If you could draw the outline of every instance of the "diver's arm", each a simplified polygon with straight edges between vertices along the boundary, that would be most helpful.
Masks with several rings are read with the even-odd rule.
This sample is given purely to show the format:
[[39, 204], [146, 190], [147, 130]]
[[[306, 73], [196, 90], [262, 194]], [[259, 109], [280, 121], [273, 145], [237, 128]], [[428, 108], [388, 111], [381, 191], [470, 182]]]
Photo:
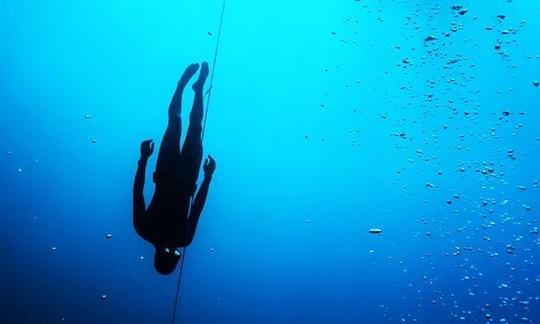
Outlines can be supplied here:
[[138, 166], [137, 171], [135, 177], [133, 189], [133, 221], [135, 229], [139, 233], [142, 228], [144, 214], [146, 209], [145, 204], [143, 192], [144, 188], [146, 167], [149, 156], [153, 153], [153, 144], [150, 139], [141, 143], [141, 156], [138, 162]]
[[196, 227], [197, 222], [200, 215], [205, 204], [210, 184], [212, 176], [205, 175], [202, 183], [197, 193], [190, 211], [190, 220], [194, 222], [194, 226]]
[[190, 222], [192, 223], [192, 227], [196, 228], [199, 217], [205, 204], [212, 176], [216, 166], [215, 161], [210, 155], [204, 166], [204, 179], [197, 193], [190, 211]]
[[133, 211], [134, 223], [136, 229], [141, 219], [144, 214], [145, 210], [145, 202], [143, 193], [145, 180], [145, 174], [147, 162], [146, 158], [141, 157], [141, 158], [138, 162], [138, 166], [137, 171], [135, 177], [133, 189]]

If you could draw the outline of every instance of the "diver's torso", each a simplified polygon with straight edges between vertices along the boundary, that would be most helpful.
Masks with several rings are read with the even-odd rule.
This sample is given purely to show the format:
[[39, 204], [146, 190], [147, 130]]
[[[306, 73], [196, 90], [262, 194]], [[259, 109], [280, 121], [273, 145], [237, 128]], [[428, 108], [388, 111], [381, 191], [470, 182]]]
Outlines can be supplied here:
[[169, 245], [177, 245], [181, 243], [186, 235], [186, 228], [191, 198], [190, 194], [179, 188], [169, 186], [163, 185], [156, 185], [156, 190], [151, 202], [147, 210], [147, 215], [150, 226], [151, 236], [154, 238], [153, 241], [160, 241], [152, 243], [165, 243]]

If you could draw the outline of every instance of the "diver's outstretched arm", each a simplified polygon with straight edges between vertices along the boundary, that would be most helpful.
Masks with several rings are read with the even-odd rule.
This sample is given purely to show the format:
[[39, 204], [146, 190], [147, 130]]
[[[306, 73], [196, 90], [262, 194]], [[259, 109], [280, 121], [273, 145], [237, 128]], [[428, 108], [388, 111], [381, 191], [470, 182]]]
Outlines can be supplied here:
[[191, 237], [192, 239], [194, 234], [197, 226], [200, 215], [205, 204], [212, 176], [215, 170], [216, 166], [215, 160], [210, 156], [209, 156], [205, 163], [203, 168], [205, 173], [203, 181], [198, 191], [191, 208], [189, 219], [191, 231]]
[[142, 229], [143, 221], [144, 214], [146, 209], [145, 204], [143, 192], [144, 188], [146, 167], [148, 159], [153, 152], [154, 148], [154, 143], [150, 140], [146, 140], [141, 143], [141, 156], [138, 162], [138, 166], [134, 182], [133, 193], [133, 220], [134, 226], [137, 232], [140, 233]]

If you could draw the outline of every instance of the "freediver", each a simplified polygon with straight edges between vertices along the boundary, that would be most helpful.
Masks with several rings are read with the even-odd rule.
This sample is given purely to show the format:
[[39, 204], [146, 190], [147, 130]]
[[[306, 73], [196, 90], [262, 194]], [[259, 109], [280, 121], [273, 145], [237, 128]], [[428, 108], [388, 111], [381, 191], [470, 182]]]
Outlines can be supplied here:
[[142, 142], [140, 148], [140, 157], [134, 182], [133, 195], [133, 221], [136, 233], [155, 247], [154, 260], [154, 267], [159, 273], [164, 275], [171, 274], [182, 256], [177, 249], [190, 245], [194, 237], [199, 218], [205, 203], [213, 173], [216, 167], [215, 160], [209, 155], [204, 164], [204, 179], [197, 193], [197, 181], [202, 160], [203, 149], [202, 145], [203, 97], [203, 87], [209, 72], [208, 63], [204, 62], [201, 67], [198, 78], [192, 87], [194, 91], [194, 101], [190, 115], [188, 131], [182, 149], [180, 149], [181, 125], [181, 108], [183, 91], [189, 81], [199, 68], [199, 64], [192, 64], [187, 67], [179, 81], [168, 110], [168, 125], [162, 140], [153, 179], [155, 186], [155, 192], [147, 209], [143, 194], [147, 161], [154, 151], [154, 144], [151, 138]]

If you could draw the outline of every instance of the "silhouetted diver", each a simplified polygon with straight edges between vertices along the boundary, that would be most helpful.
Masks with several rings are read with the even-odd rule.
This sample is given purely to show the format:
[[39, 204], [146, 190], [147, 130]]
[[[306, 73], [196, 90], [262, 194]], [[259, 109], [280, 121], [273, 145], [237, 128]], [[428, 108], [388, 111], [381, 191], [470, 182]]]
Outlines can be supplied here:
[[143, 192], [147, 161], [154, 149], [154, 144], [151, 139], [142, 142], [140, 150], [141, 156], [139, 160], [133, 188], [133, 219], [135, 230], [141, 237], [155, 246], [154, 267], [160, 274], [169, 274], [173, 272], [181, 256], [177, 248], [187, 246], [192, 242], [200, 215], [205, 203], [212, 176], [216, 166], [215, 160], [209, 155], [204, 165], [204, 179], [190, 209], [190, 202], [197, 189], [197, 180], [202, 159], [203, 86], [209, 71], [208, 64], [203, 62], [198, 79], [192, 86], [195, 93], [193, 105], [190, 115], [189, 126], [184, 144], [180, 151], [181, 121], [181, 107], [183, 91], [188, 82], [199, 68], [199, 64], [193, 64], [187, 67], [179, 81], [169, 107], [168, 116], [168, 125], [162, 141], [153, 178], [155, 185], [155, 190], [151, 203], [146, 210]]

